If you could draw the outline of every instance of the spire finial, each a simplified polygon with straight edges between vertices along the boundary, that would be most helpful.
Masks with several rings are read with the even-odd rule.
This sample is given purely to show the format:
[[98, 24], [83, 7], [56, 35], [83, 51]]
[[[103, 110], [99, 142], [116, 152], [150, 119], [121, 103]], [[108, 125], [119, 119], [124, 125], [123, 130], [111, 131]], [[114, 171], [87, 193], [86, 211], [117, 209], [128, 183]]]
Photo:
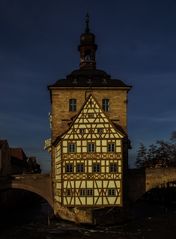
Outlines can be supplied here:
[[86, 16], [86, 20], [85, 23], [86, 21], [86, 26], [85, 33], [89, 33], [90, 32], [89, 25], [89, 14], [87, 12]]

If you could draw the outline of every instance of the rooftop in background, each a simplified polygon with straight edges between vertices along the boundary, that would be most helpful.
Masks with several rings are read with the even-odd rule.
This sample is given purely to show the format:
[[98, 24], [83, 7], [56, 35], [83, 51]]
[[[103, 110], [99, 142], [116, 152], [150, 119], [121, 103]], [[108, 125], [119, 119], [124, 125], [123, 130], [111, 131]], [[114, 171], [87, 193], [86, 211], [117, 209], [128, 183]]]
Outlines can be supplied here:
[[22, 148], [10, 148], [10, 156], [13, 158], [20, 159], [18, 160], [23, 160], [27, 158], [27, 157]]
[[4, 144], [8, 144], [7, 140], [1, 140], [0, 138], [0, 149]]

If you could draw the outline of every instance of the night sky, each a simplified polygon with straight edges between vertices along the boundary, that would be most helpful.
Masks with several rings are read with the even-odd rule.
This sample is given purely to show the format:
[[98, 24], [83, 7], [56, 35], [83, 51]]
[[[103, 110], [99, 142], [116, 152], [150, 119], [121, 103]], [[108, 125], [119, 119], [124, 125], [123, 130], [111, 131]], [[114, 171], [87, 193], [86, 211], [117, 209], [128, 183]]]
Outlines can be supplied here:
[[50, 100], [47, 85], [54, 83], [57, 79], [64, 78], [73, 70], [79, 67], [79, 54], [77, 50], [80, 34], [84, 32], [85, 24], [85, 16], [88, 11], [90, 15], [90, 29], [96, 36], [96, 41], [98, 45], [97, 58], [97, 68], [104, 70], [114, 78], [120, 79], [134, 87], [129, 93], [128, 114], [128, 122], [129, 136], [133, 148], [130, 153], [130, 165], [134, 161], [135, 155], [140, 142], [148, 145], [159, 139], [168, 140], [172, 131], [176, 130], [176, 4], [176, 0], [66, 0], [0, 0], [0, 92], [1, 96], [0, 105], [0, 139], [7, 139], [11, 147], [22, 147], [27, 155], [36, 155], [44, 171], [49, 170], [50, 156], [43, 149], [45, 139], [50, 137], [48, 114], [50, 110]]

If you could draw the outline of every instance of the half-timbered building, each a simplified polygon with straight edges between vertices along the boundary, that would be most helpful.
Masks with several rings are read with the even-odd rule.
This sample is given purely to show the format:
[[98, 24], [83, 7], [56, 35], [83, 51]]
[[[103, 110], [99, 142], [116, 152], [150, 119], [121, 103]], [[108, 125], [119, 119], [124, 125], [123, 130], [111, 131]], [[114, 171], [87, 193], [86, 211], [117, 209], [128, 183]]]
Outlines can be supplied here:
[[96, 68], [96, 54], [97, 46], [95, 43], [95, 35], [90, 32], [88, 19], [87, 18], [85, 32], [81, 35], [78, 49], [80, 53], [80, 65], [79, 69], [73, 71], [64, 79], [60, 79], [54, 84], [49, 86], [51, 102], [51, 145], [52, 167], [52, 178], [53, 184], [54, 202], [59, 204], [68, 208], [96, 208], [116, 206], [122, 206], [124, 202], [125, 178], [124, 172], [128, 166], [128, 148], [129, 144], [127, 132], [127, 94], [131, 87], [127, 85], [122, 81], [118, 79], [112, 79], [111, 76], [104, 71]]

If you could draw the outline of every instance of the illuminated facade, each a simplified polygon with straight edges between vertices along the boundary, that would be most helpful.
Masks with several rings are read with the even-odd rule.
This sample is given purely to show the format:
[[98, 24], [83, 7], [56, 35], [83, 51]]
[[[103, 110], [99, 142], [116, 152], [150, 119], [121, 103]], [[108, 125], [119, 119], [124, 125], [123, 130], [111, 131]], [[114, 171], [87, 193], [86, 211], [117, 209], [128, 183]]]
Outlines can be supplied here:
[[128, 147], [129, 143], [127, 135], [127, 94], [131, 87], [127, 85], [120, 80], [113, 79], [104, 71], [96, 69], [96, 54], [97, 46], [95, 43], [95, 35], [90, 33], [88, 20], [87, 19], [85, 32], [80, 36], [80, 44], [78, 48], [80, 52], [80, 68], [74, 71], [64, 79], [59, 80], [54, 84], [49, 86], [51, 101], [51, 137], [52, 173], [54, 200], [54, 204], [59, 204], [68, 208], [97, 208], [115, 206], [122, 206], [124, 201], [123, 195], [125, 188], [125, 181], [124, 170], [127, 170], [128, 164]]

